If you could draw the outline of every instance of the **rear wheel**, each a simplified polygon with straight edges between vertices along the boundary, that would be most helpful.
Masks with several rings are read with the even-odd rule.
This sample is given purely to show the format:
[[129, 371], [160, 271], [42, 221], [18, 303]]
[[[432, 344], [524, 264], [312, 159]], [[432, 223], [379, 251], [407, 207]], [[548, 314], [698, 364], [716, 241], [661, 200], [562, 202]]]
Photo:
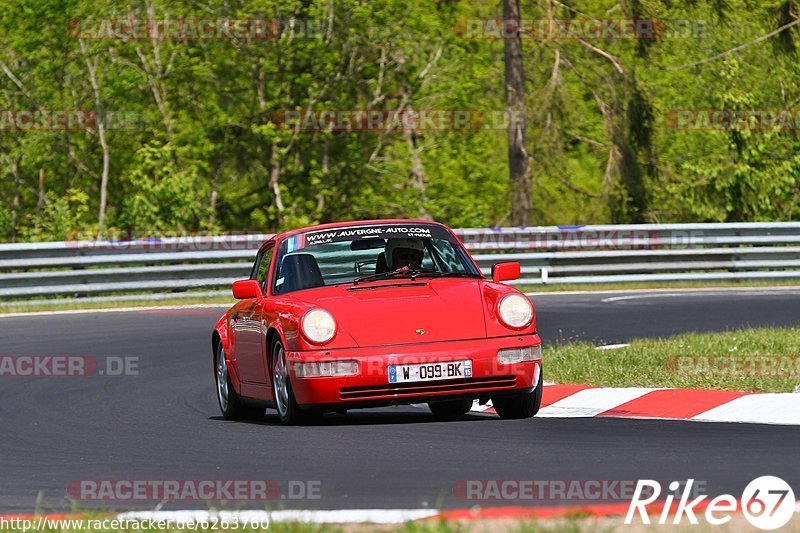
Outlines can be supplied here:
[[271, 363], [273, 388], [278, 414], [283, 425], [295, 425], [319, 420], [321, 413], [301, 409], [294, 397], [285, 350], [280, 339], [276, 337], [271, 346]]
[[225, 356], [225, 352], [221, 345], [217, 347], [215, 355], [215, 380], [218, 402], [221, 411], [224, 418], [228, 420], [233, 420], [250, 419], [257, 420], [263, 418], [265, 413], [265, 409], [245, 405], [234, 389], [231, 381]]
[[536, 386], [532, 392], [518, 395], [501, 397], [493, 400], [493, 406], [498, 415], [504, 419], [520, 419], [529, 418], [535, 416], [539, 410], [542, 401], [543, 385], [542, 373], [540, 372], [539, 380]]
[[460, 399], [456, 400], [446, 400], [427, 403], [431, 411], [436, 417], [443, 418], [455, 418], [463, 415], [470, 411], [473, 404], [473, 399]]

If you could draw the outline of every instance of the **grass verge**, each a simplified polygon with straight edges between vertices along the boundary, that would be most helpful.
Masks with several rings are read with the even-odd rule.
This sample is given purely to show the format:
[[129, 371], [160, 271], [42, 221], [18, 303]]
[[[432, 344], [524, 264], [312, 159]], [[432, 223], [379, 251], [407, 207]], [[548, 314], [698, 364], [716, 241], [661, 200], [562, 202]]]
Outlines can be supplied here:
[[[608, 532], [645, 533], [656, 528], [660, 531], [703, 533], [729, 533], [752, 530], [752, 526], [740, 515], [734, 515], [729, 522], [721, 526], [712, 526], [702, 520], [699, 525], [690, 525], [686, 519], [679, 525], [672, 525], [671, 520], [665, 525], [644, 525], [637, 521], [629, 525], [624, 524], [623, 517], [569, 517], [553, 519], [522, 520], [506, 519], [482, 519], [471, 521], [424, 520], [397, 525], [353, 524], [332, 525], [291, 522], [278, 522], [270, 524], [268, 528], [232, 527], [225, 529], [199, 526], [190, 528], [175, 526], [158, 529], [144, 527], [104, 528], [46, 527], [38, 531], [45, 533], [84, 533], [92, 531], [103, 533], [154, 531], [161, 533], [210, 533], [221, 530], [233, 533], [264, 533], [268, 532], [289, 533], [449, 533], [533, 533], [590, 532], [595, 533]], [[793, 520], [781, 530], [791, 532], [800, 532], [800, 526]], [[23, 531], [19, 529], [0, 527], [0, 531]], [[650, 520], [657, 521], [659, 517], [654, 515]]]
[[759, 328], [755, 329], [742, 329], [721, 333], [697, 334], [684, 334], [664, 339], [645, 339], [632, 341], [628, 347], [609, 350], [599, 350], [592, 344], [579, 342], [546, 347], [545, 358], [546, 378], [557, 383], [579, 383], [600, 386], [634, 386], [736, 390], [756, 392], [793, 392], [800, 381], [800, 328]]

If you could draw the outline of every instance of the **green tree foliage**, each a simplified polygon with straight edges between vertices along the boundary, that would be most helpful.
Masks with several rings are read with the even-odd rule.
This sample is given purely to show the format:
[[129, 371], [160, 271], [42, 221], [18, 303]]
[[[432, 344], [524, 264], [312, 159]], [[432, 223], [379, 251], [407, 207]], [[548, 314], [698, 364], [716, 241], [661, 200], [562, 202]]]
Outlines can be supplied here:
[[[191, 0], [7, 0], [0, 14], [0, 240], [50, 240], [97, 234], [275, 230], [318, 222], [379, 217], [424, 217], [467, 228], [508, 224], [510, 215], [506, 129], [501, 119], [505, 101], [502, 39], [466, 38], [464, 20], [501, 18], [500, 0], [235, 0], [204, 5]], [[631, 222], [788, 220], [800, 219], [800, 138], [797, 0], [520, 0], [523, 17], [530, 19], [645, 19], [665, 22], [653, 39], [585, 38], [523, 39], [527, 142], [531, 165], [531, 221], [536, 224]], [[276, 19], [283, 23], [279, 37], [253, 40], [235, 38], [91, 39], [82, 30], [98, 30], [97, 20]], [[423, 112], [429, 110], [467, 111], [471, 118], [470, 128], [428, 128], [413, 124], [374, 130], [322, 128], [299, 132], [283, 127], [278, 117], [310, 110]], [[791, 109], [791, 128], [676, 128], [674, 118], [680, 110], [775, 111]], [[15, 129], [8, 123], [21, 112], [53, 113], [77, 110], [92, 118], [81, 127]]]

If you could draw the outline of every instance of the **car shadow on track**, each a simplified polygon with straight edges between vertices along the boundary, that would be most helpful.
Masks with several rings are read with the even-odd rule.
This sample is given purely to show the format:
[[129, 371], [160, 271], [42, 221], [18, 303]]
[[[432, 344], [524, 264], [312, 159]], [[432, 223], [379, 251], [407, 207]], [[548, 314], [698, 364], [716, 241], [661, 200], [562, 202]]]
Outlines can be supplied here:
[[[469, 414], [449, 419], [438, 418], [423, 409], [418, 412], [412, 411], [399, 411], [383, 410], [379, 411], [363, 410], [350, 411], [346, 414], [327, 413], [319, 420], [301, 425], [310, 427], [317, 426], [383, 425], [470, 422], [500, 421], [499, 417], [495, 417], [483, 414]], [[276, 412], [268, 412], [262, 420], [238, 421], [237, 423], [271, 426], [282, 425]], [[225, 421], [221, 416], [212, 416], [209, 420]]]

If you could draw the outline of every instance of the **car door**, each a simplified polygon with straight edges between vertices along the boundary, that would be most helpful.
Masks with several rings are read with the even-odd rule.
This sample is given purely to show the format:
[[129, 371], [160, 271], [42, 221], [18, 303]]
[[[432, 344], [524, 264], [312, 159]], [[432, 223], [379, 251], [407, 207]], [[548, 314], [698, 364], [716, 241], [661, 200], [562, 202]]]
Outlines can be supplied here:
[[[258, 303], [255, 299], [241, 300], [234, 309], [234, 313], [231, 318], [232, 328], [235, 340], [235, 358], [237, 367], [243, 387], [243, 394], [250, 397], [265, 398], [268, 391], [266, 352], [266, 326], [262, 319], [262, 307], [266, 300]], [[261, 250], [257, 256], [250, 278], [257, 280], [261, 286], [263, 293], [267, 293], [267, 281], [274, 251], [274, 245]]]

